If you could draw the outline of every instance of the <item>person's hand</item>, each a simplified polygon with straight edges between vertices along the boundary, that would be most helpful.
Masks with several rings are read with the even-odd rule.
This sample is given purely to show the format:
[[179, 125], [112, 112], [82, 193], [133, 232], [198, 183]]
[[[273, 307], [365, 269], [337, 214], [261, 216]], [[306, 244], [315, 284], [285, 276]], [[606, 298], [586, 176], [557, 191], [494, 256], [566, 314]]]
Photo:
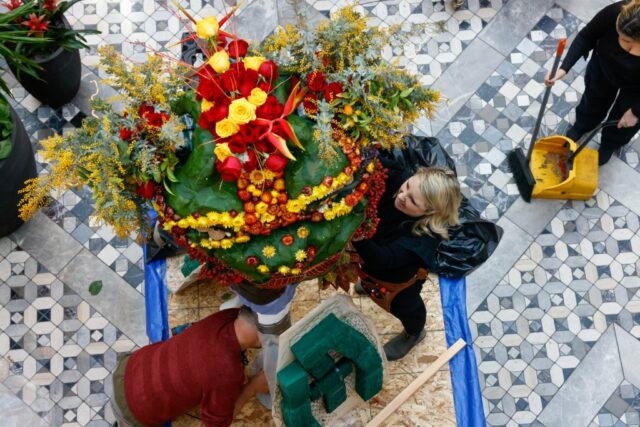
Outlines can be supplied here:
[[626, 128], [635, 127], [638, 123], [638, 117], [634, 115], [634, 114], [631, 109], [628, 109], [623, 115], [617, 125], [617, 128]]
[[556, 73], [553, 79], [550, 79], [550, 73], [547, 73], [545, 77], [544, 82], [545, 85], [550, 87], [554, 85], [556, 81], [557, 81], [563, 78], [567, 73], [566, 71], [560, 68], [556, 71]]

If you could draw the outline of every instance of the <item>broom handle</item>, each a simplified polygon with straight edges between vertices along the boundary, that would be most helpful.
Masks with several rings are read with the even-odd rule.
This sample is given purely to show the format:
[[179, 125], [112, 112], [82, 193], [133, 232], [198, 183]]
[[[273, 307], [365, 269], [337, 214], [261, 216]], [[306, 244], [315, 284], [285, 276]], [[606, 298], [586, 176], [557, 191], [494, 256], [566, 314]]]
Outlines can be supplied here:
[[[526, 160], [528, 164], [532, 156], [533, 148], [537, 139], [541, 125], [542, 119], [551, 90], [552, 86], [547, 86], [545, 90], [539, 113], [535, 124], [527, 154]], [[566, 38], [562, 38], [559, 42], [556, 50], [556, 54], [550, 75], [550, 79], [553, 79], [558, 69], [561, 57], [566, 45]]]
[[569, 157], [567, 161], [568, 161], [569, 165], [579, 153], [585, 148], [588, 143], [602, 128], [610, 126], [617, 125], [619, 120], [611, 120], [601, 123], [588, 133], [584, 135], [577, 141], [578, 147]]

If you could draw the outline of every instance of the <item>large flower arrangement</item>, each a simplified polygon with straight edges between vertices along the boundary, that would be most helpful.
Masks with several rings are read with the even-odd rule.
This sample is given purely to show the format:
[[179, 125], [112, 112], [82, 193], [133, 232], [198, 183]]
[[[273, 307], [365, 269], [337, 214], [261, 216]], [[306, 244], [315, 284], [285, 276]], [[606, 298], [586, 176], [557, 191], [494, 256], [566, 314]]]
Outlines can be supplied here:
[[[45, 157], [56, 161], [51, 175], [30, 183], [23, 206], [25, 217], [41, 204], [49, 189], [69, 182], [90, 184], [98, 201], [96, 212], [124, 235], [146, 227], [144, 203], [149, 199], [158, 213], [160, 223], [204, 265], [203, 272], [224, 284], [245, 280], [266, 287], [277, 287], [326, 273], [333, 266], [351, 238], [371, 236], [377, 224], [376, 205], [384, 189], [385, 172], [377, 159], [378, 149], [399, 145], [409, 126], [422, 112], [431, 115], [439, 93], [423, 87], [415, 76], [380, 61], [380, 50], [399, 30], [367, 28], [365, 18], [349, 6], [315, 29], [301, 25], [283, 28], [256, 48], [220, 28], [230, 17], [193, 20], [196, 29], [193, 35], [208, 61], [190, 72], [165, 62], [164, 73], [158, 73], [160, 58], [151, 56], [149, 66], [132, 72], [111, 51], [105, 51], [104, 62], [115, 78], [113, 84], [125, 95], [126, 111], [118, 114], [106, 103], [96, 102], [97, 118], [90, 118], [79, 132], [65, 137], [54, 137], [47, 142]], [[190, 137], [185, 140], [182, 123], [196, 123]], [[191, 84], [184, 91], [178, 82]]]

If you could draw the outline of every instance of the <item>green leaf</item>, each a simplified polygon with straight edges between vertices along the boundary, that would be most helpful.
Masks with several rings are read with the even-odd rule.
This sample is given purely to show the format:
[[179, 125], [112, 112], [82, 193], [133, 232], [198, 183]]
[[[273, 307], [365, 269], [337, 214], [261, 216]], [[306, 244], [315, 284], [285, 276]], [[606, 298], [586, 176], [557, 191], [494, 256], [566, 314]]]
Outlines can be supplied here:
[[103, 286], [103, 284], [101, 280], [98, 280], [91, 282], [88, 289], [89, 293], [94, 296], [98, 295], [101, 291]]
[[348, 160], [342, 151], [338, 149], [333, 159], [323, 159], [320, 155], [319, 145], [313, 142], [313, 122], [307, 119], [294, 115], [292, 115], [287, 118], [298, 138], [306, 150], [293, 153], [297, 160], [288, 162], [284, 177], [287, 187], [287, 192], [290, 198], [295, 198], [300, 194], [305, 186], [314, 186], [320, 184], [326, 175], [336, 176], [347, 166]]
[[10, 139], [3, 139], [5, 140], [0, 140], [0, 160], [8, 158], [11, 152], [12, 146], [11, 148], [11, 143]]
[[402, 98], [406, 98], [408, 96], [413, 92], [414, 88], [415, 87], [411, 87], [407, 89], [406, 89], [400, 93], [400, 97]]

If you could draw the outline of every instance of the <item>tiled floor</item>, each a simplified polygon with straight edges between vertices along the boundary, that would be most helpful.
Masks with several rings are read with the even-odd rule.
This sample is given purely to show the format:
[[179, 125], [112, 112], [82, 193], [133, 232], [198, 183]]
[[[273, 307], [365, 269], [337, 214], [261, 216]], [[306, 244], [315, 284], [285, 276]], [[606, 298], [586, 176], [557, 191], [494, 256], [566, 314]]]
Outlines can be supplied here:
[[[629, 145], [601, 171], [600, 188], [592, 200], [585, 202], [538, 201], [529, 205], [521, 201], [506, 163], [506, 155], [515, 145], [528, 143], [543, 89], [541, 80], [559, 38], [573, 35], [607, 0], [410, 0], [360, 1], [362, 8], [371, 18], [371, 25], [422, 26], [421, 34], [404, 45], [385, 48], [382, 56], [422, 75], [423, 83], [439, 88], [447, 100], [435, 121], [417, 123], [418, 131], [435, 134], [455, 159], [465, 193], [486, 218], [498, 221], [509, 232], [488, 264], [469, 277], [468, 305], [488, 425], [639, 426], [640, 282], [640, 189], [626, 183], [640, 181], [639, 143]], [[114, 420], [106, 398], [116, 354], [144, 343], [143, 261], [141, 248], [135, 239], [117, 239], [110, 229], [94, 222], [89, 191], [83, 188], [58, 195], [42, 217], [0, 243], [0, 407], [17, 416], [0, 422], [34, 426], [39, 415], [43, 425], [107, 425]], [[88, 112], [87, 97], [94, 93], [98, 44], [113, 44], [134, 60], [145, 60], [145, 47], [179, 54], [178, 38], [184, 26], [166, 1], [140, 0], [115, 1], [83, 0], [74, 6], [68, 17], [73, 26], [99, 29], [103, 34], [87, 38], [92, 49], [83, 52], [84, 82], [80, 97], [57, 111], [41, 105], [16, 83], [10, 81], [16, 100], [15, 105], [36, 148], [40, 138], [76, 127]], [[554, 86], [542, 129], [542, 135], [562, 133], [573, 119], [572, 112], [582, 93], [585, 62], [581, 60], [564, 80]], [[306, 4], [325, 17], [345, 0], [247, 0], [237, 20], [248, 19], [263, 7], [265, 32], [292, 5]], [[180, 0], [196, 17], [222, 13], [237, 3], [233, 0]], [[102, 276], [106, 284], [101, 298], [92, 297], [86, 290], [93, 278], [87, 272]], [[126, 297], [129, 307], [113, 303]], [[10, 393], [17, 399], [2, 399]]]

